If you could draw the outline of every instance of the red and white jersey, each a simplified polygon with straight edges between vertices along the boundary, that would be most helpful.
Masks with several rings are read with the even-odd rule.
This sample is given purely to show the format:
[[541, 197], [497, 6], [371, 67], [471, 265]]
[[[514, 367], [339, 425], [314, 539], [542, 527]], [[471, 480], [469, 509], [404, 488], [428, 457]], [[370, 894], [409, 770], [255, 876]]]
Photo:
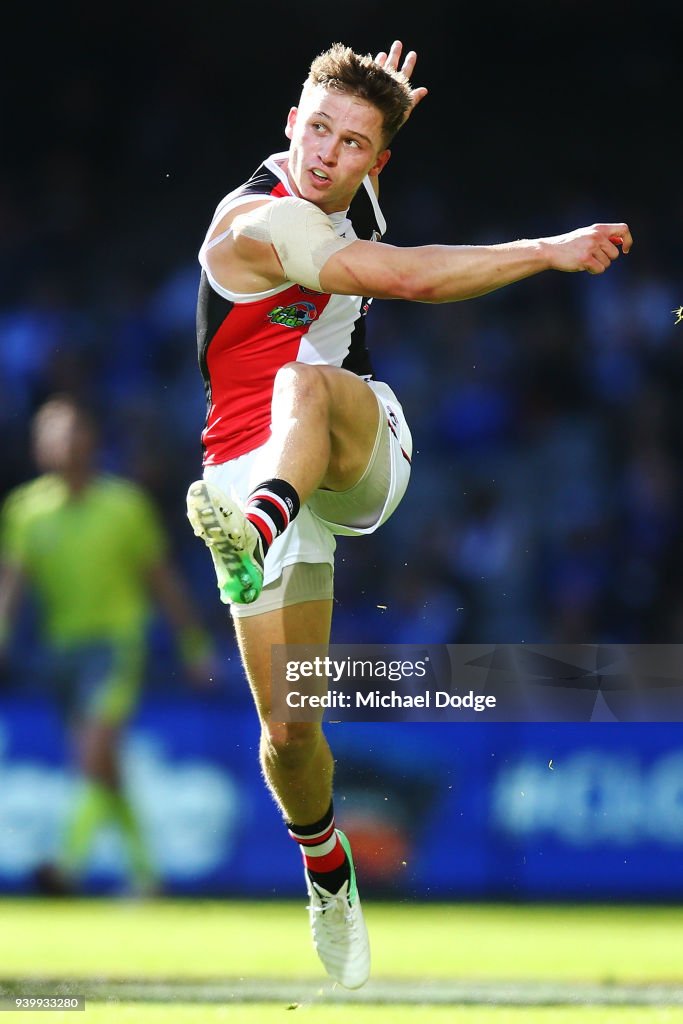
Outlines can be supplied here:
[[[365, 340], [365, 317], [371, 300], [363, 297], [323, 294], [290, 282], [264, 292], [248, 295], [232, 292], [212, 278], [206, 258], [207, 250], [229, 233], [207, 242], [217, 223], [230, 211], [260, 197], [275, 199], [293, 195], [283, 166], [287, 152], [270, 156], [244, 184], [226, 196], [219, 204], [199, 255], [202, 270], [197, 309], [197, 330], [199, 361], [207, 398], [207, 420], [202, 436], [205, 466], [226, 462], [260, 446], [270, 437], [270, 411], [275, 374], [288, 361], [340, 366], [369, 379], [373, 375]], [[340, 238], [379, 240], [387, 228], [370, 181], [366, 178], [347, 211], [328, 216]]]

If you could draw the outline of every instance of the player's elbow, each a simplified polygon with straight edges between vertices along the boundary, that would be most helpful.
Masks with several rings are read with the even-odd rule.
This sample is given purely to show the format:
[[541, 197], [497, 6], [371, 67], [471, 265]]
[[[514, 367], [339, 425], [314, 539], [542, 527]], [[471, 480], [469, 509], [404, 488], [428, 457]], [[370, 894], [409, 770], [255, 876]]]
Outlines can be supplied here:
[[439, 301], [435, 298], [433, 282], [423, 273], [417, 262], [403, 260], [394, 266], [388, 265], [383, 268], [382, 275], [381, 287], [384, 294], [393, 298], [410, 301], [427, 302]]
[[424, 248], [423, 249], [403, 250], [401, 254], [401, 259], [395, 263], [391, 270], [394, 279], [392, 285], [397, 298], [426, 303], [435, 303], [443, 301], [442, 289], [439, 288], [439, 280]]
[[391, 270], [382, 275], [381, 290], [385, 296], [396, 299], [414, 301], [419, 299], [412, 276], [409, 272], [395, 271]]
[[320, 275], [322, 288], [333, 293], [364, 295], [382, 299], [397, 299], [422, 302], [438, 302], [442, 300], [428, 266], [423, 266], [419, 251], [384, 245], [372, 245], [369, 259], [367, 250], [359, 248], [371, 243], [356, 243], [333, 257], [324, 265]]
[[442, 246], [424, 246], [403, 251], [404, 259], [401, 264], [403, 281], [401, 297], [413, 301], [432, 304], [457, 301], [472, 296], [463, 275], [459, 281], [456, 276], [452, 264], [447, 258], [447, 250]]
[[427, 274], [415, 267], [396, 281], [396, 297], [411, 301], [426, 303], [436, 303], [443, 300], [433, 279]]
[[410, 293], [407, 297], [412, 301], [435, 304], [446, 301], [433, 281], [427, 280], [412, 280], [410, 287]]

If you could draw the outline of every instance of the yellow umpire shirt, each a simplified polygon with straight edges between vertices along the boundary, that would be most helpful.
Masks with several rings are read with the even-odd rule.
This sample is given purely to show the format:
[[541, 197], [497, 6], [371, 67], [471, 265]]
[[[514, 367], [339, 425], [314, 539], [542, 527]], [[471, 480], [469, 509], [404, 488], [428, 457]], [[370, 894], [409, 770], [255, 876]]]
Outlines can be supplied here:
[[130, 640], [143, 635], [150, 608], [146, 572], [166, 554], [165, 536], [153, 505], [141, 489], [130, 482], [111, 476], [99, 475], [76, 497], [70, 496], [63, 479], [49, 473], [16, 488], [5, 501], [0, 522], [0, 547], [3, 558], [23, 569], [39, 602], [46, 639], [57, 647], [68, 648], [96, 640]]

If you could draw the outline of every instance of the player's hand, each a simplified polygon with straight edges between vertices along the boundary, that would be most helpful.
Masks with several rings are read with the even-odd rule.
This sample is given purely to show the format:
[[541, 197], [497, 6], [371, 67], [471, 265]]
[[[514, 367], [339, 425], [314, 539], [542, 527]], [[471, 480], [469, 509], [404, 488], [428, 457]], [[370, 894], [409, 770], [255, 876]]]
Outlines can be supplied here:
[[[399, 68], [403, 46], [401, 41], [395, 40], [388, 53], [382, 51], [376, 55], [375, 62], [381, 66], [393, 70], [399, 70], [407, 79], [411, 78], [417, 59], [416, 51], [408, 51], [404, 58], [403, 63]], [[420, 87], [411, 90], [411, 105], [404, 119], [404, 124], [420, 101], [428, 94], [428, 89], [424, 87]]]
[[610, 224], [595, 224], [565, 234], [538, 240], [546, 250], [550, 264], [550, 268], [566, 272], [587, 271], [592, 274], [602, 274], [620, 254], [619, 246], [624, 254], [629, 253], [633, 242], [630, 230], [624, 222]]

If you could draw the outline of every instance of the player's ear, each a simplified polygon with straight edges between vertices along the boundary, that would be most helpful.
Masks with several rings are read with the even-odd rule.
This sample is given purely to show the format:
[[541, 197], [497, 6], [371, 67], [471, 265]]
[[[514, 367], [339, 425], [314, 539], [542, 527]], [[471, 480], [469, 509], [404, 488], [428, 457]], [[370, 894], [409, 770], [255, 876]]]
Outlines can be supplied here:
[[286, 137], [291, 140], [293, 136], [293, 132], [296, 121], [298, 111], [298, 107], [291, 107], [286, 121], [285, 132]]
[[368, 172], [369, 177], [373, 177], [378, 176], [388, 162], [391, 156], [391, 149], [386, 149], [380, 152], [375, 163]]

